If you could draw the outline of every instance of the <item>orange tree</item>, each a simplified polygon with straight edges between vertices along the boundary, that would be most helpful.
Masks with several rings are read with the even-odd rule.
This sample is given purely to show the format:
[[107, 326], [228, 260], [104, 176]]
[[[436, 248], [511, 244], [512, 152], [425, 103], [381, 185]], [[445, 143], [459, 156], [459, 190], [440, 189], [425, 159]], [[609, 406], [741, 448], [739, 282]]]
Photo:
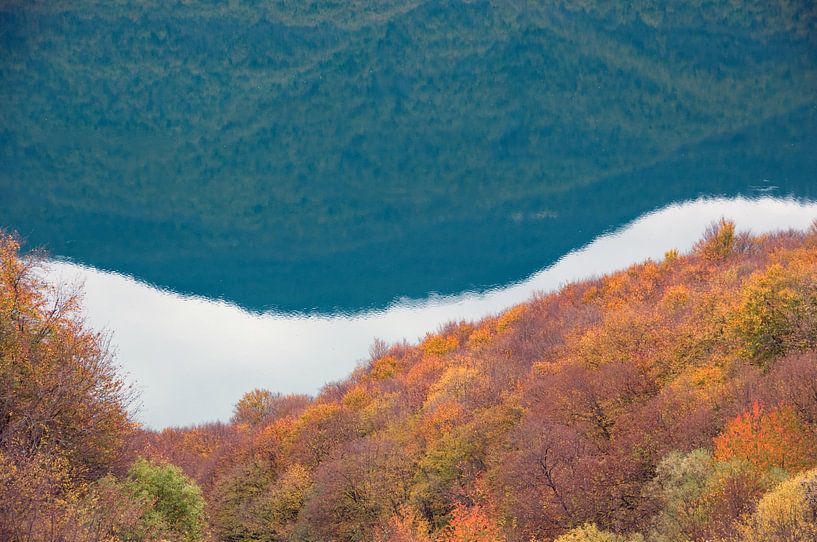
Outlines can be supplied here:
[[812, 429], [804, 424], [790, 406], [782, 405], [766, 411], [759, 402], [754, 402], [752, 407], [729, 422], [725, 430], [715, 438], [715, 455], [718, 460], [737, 458], [746, 460], [762, 470], [777, 467], [792, 472], [797, 472], [814, 465], [817, 460], [817, 441]]

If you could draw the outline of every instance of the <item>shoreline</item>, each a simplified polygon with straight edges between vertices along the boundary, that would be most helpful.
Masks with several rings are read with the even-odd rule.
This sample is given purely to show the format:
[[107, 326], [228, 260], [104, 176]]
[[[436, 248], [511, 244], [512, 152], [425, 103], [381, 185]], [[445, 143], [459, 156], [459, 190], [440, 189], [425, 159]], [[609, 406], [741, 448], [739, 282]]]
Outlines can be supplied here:
[[346, 315], [310, 315], [250, 312], [230, 303], [160, 290], [134, 278], [58, 260], [49, 261], [44, 272], [50, 282], [84, 283], [86, 319], [93, 328], [110, 330], [118, 364], [141, 392], [142, 406], [136, 417], [152, 430], [229, 419], [233, 404], [248, 390], [261, 387], [284, 393], [316, 393], [323, 385], [347, 376], [367, 355], [368, 347], [376, 337], [390, 343], [406, 340], [412, 343], [449, 321], [477, 320], [527, 300], [536, 293], [554, 291], [566, 284], [606, 274], [649, 259], [658, 259], [668, 250], [688, 251], [707, 225], [723, 217], [733, 220], [739, 230], [758, 234], [778, 230], [807, 228], [817, 217], [817, 203], [789, 199], [739, 198], [703, 198], [674, 204], [655, 210], [564, 255], [555, 263], [516, 283], [483, 292], [465, 292], [456, 296], [430, 296], [422, 300], [400, 300], [383, 310]]

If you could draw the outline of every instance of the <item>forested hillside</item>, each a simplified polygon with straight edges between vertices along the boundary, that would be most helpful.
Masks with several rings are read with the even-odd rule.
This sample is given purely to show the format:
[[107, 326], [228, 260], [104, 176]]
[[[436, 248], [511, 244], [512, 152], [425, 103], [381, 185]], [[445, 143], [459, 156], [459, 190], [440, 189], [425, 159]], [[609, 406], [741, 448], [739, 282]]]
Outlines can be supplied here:
[[13, 541], [58, 540], [47, 525], [78, 532], [95, 528], [111, 540], [327, 541], [463, 542], [810, 541], [817, 538], [817, 229], [757, 236], [736, 232], [729, 221], [712, 226], [689, 255], [669, 251], [661, 261], [647, 261], [608, 276], [572, 284], [478, 322], [453, 322], [415, 344], [373, 344], [370, 359], [343, 381], [327, 385], [316, 398], [253, 390], [238, 401], [231, 422], [152, 432], [135, 427], [125, 413], [127, 394], [103, 350], [101, 338], [82, 328], [75, 302], [61, 300], [53, 312], [54, 295], [27, 270], [30, 259], [19, 260], [15, 243], [4, 237], [0, 318], [0, 460], [0, 536]]

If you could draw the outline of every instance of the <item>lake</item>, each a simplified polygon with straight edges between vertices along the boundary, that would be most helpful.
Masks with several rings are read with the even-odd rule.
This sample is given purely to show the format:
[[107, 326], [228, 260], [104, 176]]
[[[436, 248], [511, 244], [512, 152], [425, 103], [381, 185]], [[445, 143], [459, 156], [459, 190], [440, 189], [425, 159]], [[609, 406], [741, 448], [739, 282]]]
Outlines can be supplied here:
[[[144, 386], [144, 419], [154, 427], [228, 416], [230, 402], [251, 386], [306, 392], [349, 372], [374, 337], [414, 339], [446, 319], [475, 318], [563, 282], [687, 245], [701, 234], [700, 205], [707, 220], [749, 207], [762, 225], [744, 221], [744, 228], [803, 227], [817, 193], [817, 39], [810, 2], [768, 3], [692, 2], [678, 6], [636, 1], [614, 9], [601, 1], [529, 3], [382, 1], [310, 3], [53, 0], [5, 3], [0, 8], [0, 227], [18, 231], [30, 248], [45, 247], [54, 258], [53, 276], [86, 277], [89, 320], [113, 328], [121, 362]], [[663, 234], [638, 250], [594, 257], [594, 264], [540, 284], [529, 281], [565, 258], [657, 215], [672, 222], [654, 228]], [[209, 379], [172, 402], [168, 390], [198, 370]], [[200, 397], [220, 380], [223, 388], [212, 402]], [[372, 320], [404, 310], [411, 317]], [[160, 320], [179, 337], [154, 329]]]
[[519, 282], [483, 292], [469, 292], [454, 296], [433, 296], [418, 302], [399, 301], [384, 309], [351, 314], [313, 315], [248, 311], [233, 304], [161, 290], [129, 277], [65, 262], [51, 262], [45, 276], [57, 284], [83, 284], [89, 325], [112, 331], [119, 361], [142, 393], [138, 418], [153, 428], [229, 419], [234, 402], [248, 390], [258, 387], [314, 395], [325, 383], [342, 379], [366, 358], [375, 337], [388, 342], [415, 341], [449, 321], [474, 320], [499, 312], [540, 292], [550, 292], [569, 282], [606, 274], [647, 258], [660, 260], [668, 249], [689, 250], [708, 225], [723, 217], [730, 217], [740, 230], [761, 233], [787, 228], [806, 229], [817, 217], [817, 204], [767, 198], [700, 199], [673, 205], [649, 214], [566, 255], [556, 263]]

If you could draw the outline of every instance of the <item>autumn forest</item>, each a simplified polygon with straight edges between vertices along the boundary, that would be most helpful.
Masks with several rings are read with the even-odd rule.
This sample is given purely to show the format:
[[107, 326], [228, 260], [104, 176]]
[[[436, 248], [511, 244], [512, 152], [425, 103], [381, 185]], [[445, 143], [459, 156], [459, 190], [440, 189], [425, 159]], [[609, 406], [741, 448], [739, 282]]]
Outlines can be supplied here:
[[570, 284], [478, 322], [451, 322], [416, 344], [373, 342], [369, 359], [344, 380], [326, 385], [315, 398], [254, 389], [238, 400], [230, 422], [154, 431], [138, 426], [131, 412], [137, 398], [118, 368], [106, 335], [84, 325], [81, 293], [42, 280], [38, 253], [21, 254], [18, 240], [4, 233], [0, 245], [0, 539], [11, 541], [132, 541], [155, 540], [246, 542], [298, 541], [465, 542], [807, 541], [817, 539], [817, 228], [758, 236], [740, 232], [727, 220], [710, 227], [689, 255], [670, 250], [661, 261], [647, 261], [610, 275]]

